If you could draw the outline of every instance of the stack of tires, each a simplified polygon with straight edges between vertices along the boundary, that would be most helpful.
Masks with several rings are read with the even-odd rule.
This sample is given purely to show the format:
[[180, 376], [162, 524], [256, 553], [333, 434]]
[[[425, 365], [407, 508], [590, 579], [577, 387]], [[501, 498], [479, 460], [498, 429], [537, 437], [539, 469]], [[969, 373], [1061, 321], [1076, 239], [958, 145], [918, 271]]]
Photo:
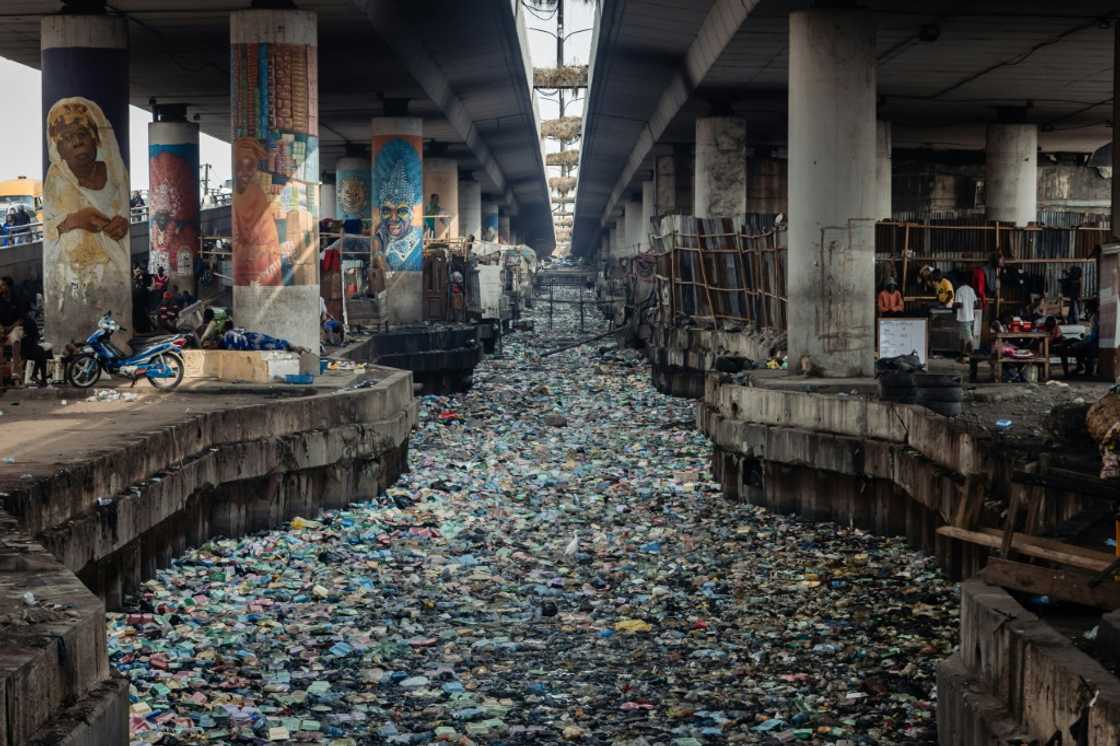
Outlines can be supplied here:
[[961, 415], [963, 395], [960, 376], [955, 375], [924, 373], [884, 372], [879, 376], [880, 400], [902, 403], [922, 405], [944, 416], [953, 417]]

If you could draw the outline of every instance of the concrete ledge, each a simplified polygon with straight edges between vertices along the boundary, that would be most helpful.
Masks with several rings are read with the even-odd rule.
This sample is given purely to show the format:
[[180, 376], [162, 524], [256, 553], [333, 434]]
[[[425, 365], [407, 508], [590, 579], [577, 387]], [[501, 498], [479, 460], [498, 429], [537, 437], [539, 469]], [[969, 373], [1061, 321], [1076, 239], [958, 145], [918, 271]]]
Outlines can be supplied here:
[[129, 684], [127, 679], [114, 672], [109, 679], [97, 685], [81, 700], [52, 717], [50, 724], [31, 739], [27, 746], [118, 746], [129, 742]]
[[987, 458], [980, 438], [954, 425], [950, 419], [930, 412], [922, 407], [850, 397], [777, 390], [720, 383], [716, 376], [707, 377], [704, 403], [723, 417], [756, 424], [794, 428], [894, 443], [916, 449], [938, 464], [966, 476], [987, 471]]
[[295, 352], [273, 351], [193, 350], [183, 350], [183, 356], [186, 368], [185, 375], [186, 379], [209, 378], [224, 381], [235, 381], [255, 383], [268, 383], [278, 379], [283, 380], [284, 376], [300, 374], [301, 368], [301, 356]]
[[[18, 746], [27, 742], [62, 708], [81, 699], [109, 677], [104, 605], [44, 548], [30, 538], [11, 517], [0, 513], [0, 641], [0, 746]], [[30, 606], [24, 602], [24, 593], [34, 593], [35, 604]]]
[[[223, 484], [259, 478], [270, 474], [301, 471], [359, 458], [372, 458], [398, 447], [407, 440], [416, 418], [415, 409], [398, 412], [394, 418], [372, 423], [345, 425], [327, 430], [309, 430], [280, 437], [236, 443], [208, 449], [184, 462], [115, 495], [111, 508], [88, 511], [65, 523], [41, 532], [39, 539], [71, 570], [76, 572], [124, 547], [159, 524], [184, 510], [197, 493]], [[310, 514], [318, 511], [319, 505], [308, 506]]]
[[647, 355], [651, 363], [655, 387], [667, 395], [698, 399], [703, 397], [703, 379], [709, 373], [714, 371], [716, 358], [723, 356], [741, 357], [760, 362], [769, 359], [769, 350], [776, 345], [783, 346], [783, 335], [764, 332], [760, 333], [742, 329], [730, 330], [718, 330], [689, 327], [670, 327], [656, 324], [651, 327], [651, 336], [647, 343]]
[[149, 432], [138, 432], [133, 440], [111, 444], [100, 454], [59, 466], [49, 477], [7, 484], [2, 506], [34, 536], [92, 511], [97, 498], [120, 494], [130, 487], [177, 468], [207, 450], [235, 443], [266, 440], [314, 430], [328, 430], [342, 423], [371, 423], [390, 419], [403, 411], [415, 411], [411, 373], [387, 368], [375, 371], [381, 378], [370, 387], [352, 391], [308, 389], [308, 395], [270, 399], [186, 417], [181, 423]]
[[1079, 743], [1075, 734], [1084, 733], [1088, 744], [1120, 744], [1120, 680], [1072, 644], [1068, 639], [1022, 607], [1004, 590], [974, 579], [961, 584], [961, 661], [983, 688], [999, 694], [1011, 714], [1031, 735], [1044, 741]]
[[939, 743], [949, 746], [1005, 746], [1009, 744], [1029, 744], [1038, 742], [1026, 734], [1008, 712], [1004, 704], [996, 697], [985, 690], [973, 679], [957, 652], [939, 664], [937, 671], [937, 692], [938, 696], [937, 725]]

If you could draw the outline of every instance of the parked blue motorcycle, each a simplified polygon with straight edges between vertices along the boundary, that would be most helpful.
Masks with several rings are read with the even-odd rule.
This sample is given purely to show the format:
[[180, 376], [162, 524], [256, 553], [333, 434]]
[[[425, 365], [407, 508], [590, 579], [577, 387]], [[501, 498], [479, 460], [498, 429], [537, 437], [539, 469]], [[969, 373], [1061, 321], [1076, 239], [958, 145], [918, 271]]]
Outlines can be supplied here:
[[180, 336], [173, 336], [150, 346], [128, 357], [111, 343], [111, 335], [122, 328], [112, 317], [110, 311], [99, 320], [96, 330], [90, 334], [80, 352], [69, 359], [65, 371], [66, 380], [75, 387], [86, 388], [92, 386], [100, 379], [102, 372], [130, 379], [134, 382], [145, 377], [157, 390], [170, 391], [177, 387], [184, 377], [185, 365], [180, 349], [186, 338]]

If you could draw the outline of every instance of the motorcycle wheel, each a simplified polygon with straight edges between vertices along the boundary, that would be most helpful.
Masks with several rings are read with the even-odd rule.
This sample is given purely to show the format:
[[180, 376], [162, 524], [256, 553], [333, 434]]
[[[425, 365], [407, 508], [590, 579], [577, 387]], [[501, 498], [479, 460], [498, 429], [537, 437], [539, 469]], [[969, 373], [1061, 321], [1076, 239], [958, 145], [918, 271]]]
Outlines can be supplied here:
[[65, 373], [66, 380], [73, 386], [79, 388], [88, 388], [94, 385], [100, 378], [102, 371], [99, 361], [92, 353], [82, 353], [68, 362]]
[[173, 352], [163, 352], [152, 359], [153, 364], [163, 364], [172, 370], [173, 377], [165, 378], [148, 377], [148, 381], [158, 390], [168, 392], [174, 389], [182, 382], [185, 371], [185, 364], [181, 355]]

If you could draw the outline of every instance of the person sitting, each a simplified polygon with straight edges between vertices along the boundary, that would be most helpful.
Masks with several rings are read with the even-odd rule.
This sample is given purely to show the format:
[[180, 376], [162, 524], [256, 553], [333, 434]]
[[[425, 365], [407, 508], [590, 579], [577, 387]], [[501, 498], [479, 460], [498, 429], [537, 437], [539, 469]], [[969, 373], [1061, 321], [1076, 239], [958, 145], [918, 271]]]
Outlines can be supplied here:
[[1067, 355], [1072, 355], [1077, 363], [1072, 375], [1077, 376], [1082, 375], [1089, 376], [1093, 374], [1099, 350], [1099, 305], [1097, 299], [1089, 299], [1084, 306], [1084, 314], [1091, 318], [1090, 331], [1083, 339], [1073, 341], [1064, 352], [1062, 359], [1063, 368], [1066, 372], [1066, 376], [1069, 377]]
[[[51, 359], [53, 355], [49, 348], [43, 346], [38, 325], [32, 312], [28, 311], [21, 320], [23, 334], [20, 344], [23, 360], [33, 362], [31, 381], [40, 387], [47, 386], [49, 382], [47, 378], [47, 360]], [[14, 372], [19, 375], [17, 380], [23, 380], [23, 370]]]
[[333, 346], [340, 346], [343, 342], [343, 326], [328, 310], [324, 299], [320, 296], [320, 318], [323, 341], [327, 344]]
[[21, 345], [24, 332], [22, 321], [24, 313], [22, 308], [18, 304], [14, 294], [14, 282], [11, 277], [2, 277], [0, 281], [0, 339], [4, 352], [11, 366], [10, 371], [14, 382], [18, 385], [22, 382], [22, 378], [17, 378], [16, 374], [22, 374], [23, 368]]
[[213, 308], [208, 307], [203, 311], [202, 323], [195, 331], [196, 342], [201, 349], [220, 349], [226, 318], [218, 319]]
[[878, 310], [881, 316], [900, 313], [904, 311], [904, 301], [901, 293], [894, 278], [889, 278], [886, 282], [883, 290], [878, 294], [877, 303]]
[[160, 330], [175, 333], [178, 329], [178, 316], [181, 309], [179, 305], [175, 302], [175, 297], [171, 291], [165, 291], [162, 301], [157, 310], [157, 325]]

